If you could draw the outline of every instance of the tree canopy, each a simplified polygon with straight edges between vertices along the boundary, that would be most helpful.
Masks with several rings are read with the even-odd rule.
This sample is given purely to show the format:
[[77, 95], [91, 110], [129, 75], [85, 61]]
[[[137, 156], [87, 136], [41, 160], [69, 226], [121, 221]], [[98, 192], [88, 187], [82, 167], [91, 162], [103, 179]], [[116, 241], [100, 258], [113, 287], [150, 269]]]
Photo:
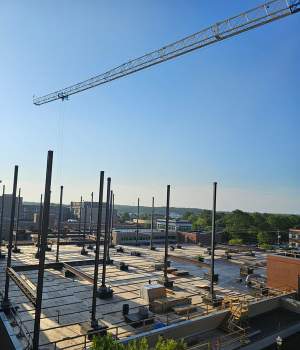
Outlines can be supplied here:
[[[278, 233], [280, 236], [280, 242], [286, 242], [288, 239], [288, 229], [295, 227], [300, 227], [300, 215], [277, 214], [261, 213], [256, 212], [252, 213], [245, 212], [237, 209], [231, 212], [218, 212], [216, 216], [216, 222], [217, 230], [222, 232], [224, 240], [228, 241], [237, 242], [241, 244], [274, 244], [278, 238]], [[193, 230], [198, 230], [209, 231], [211, 228], [211, 210], [204, 210], [199, 214], [195, 214], [188, 212], [184, 215], [184, 218], [190, 220], [193, 226]]]

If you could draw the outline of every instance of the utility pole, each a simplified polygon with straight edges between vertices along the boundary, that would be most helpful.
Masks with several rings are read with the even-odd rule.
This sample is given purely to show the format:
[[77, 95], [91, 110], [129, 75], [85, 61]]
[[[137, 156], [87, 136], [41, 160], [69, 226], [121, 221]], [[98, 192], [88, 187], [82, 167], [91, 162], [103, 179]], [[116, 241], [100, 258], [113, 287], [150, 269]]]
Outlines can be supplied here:
[[[16, 194], [17, 189], [18, 173], [18, 166], [16, 165], [15, 164], [14, 171], [13, 189], [12, 198], [11, 215], [10, 219], [9, 236], [8, 250], [7, 265], [7, 269], [11, 267], [12, 245], [13, 238], [14, 222], [15, 216]], [[7, 270], [6, 271], [5, 287], [4, 298], [2, 304], [4, 310], [5, 310], [9, 309], [10, 305], [9, 298], [8, 299], [9, 291], [9, 278]]]
[[216, 211], [216, 200], [217, 186], [217, 182], [213, 182], [213, 199], [212, 218], [212, 224], [211, 243], [211, 268], [210, 279], [211, 277], [210, 286], [210, 295], [212, 303], [214, 303], [215, 298], [214, 289], [214, 264], [215, 244], [215, 231]]
[[98, 279], [99, 255], [100, 253], [100, 243], [102, 224], [102, 218], [103, 198], [104, 176], [104, 171], [101, 171], [100, 174], [99, 196], [98, 203], [98, 216], [97, 220], [96, 243], [95, 260], [94, 267], [94, 277], [93, 292], [92, 303], [91, 322], [91, 326], [94, 330], [98, 328], [98, 323], [96, 317], [96, 299], [97, 295]]
[[36, 290], [36, 303], [35, 307], [34, 328], [32, 350], [38, 350], [39, 348], [40, 319], [41, 315], [43, 288], [44, 269], [45, 261], [45, 254], [47, 243], [47, 239], [49, 223], [50, 200], [51, 194], [52, 165], [53, 161], [53, 151], [48, 151], [47, 165], [45, 187], [44, 199], [43, 214], [42, 226], [41, 239], [39, 259], [39, 264], [37, 285]]
[[151, 220], [151, 229], [150, 244], [150, 250], [154, 250], [153, 242], [153, 238], [154, 222], [154, 197], [152, 197], [152, 205]]
[[2, 203], [1, 207], [0, 222], [0, 259], [4, 259], [5, 258], [5, 254], [2, 254], [2, 249], [3, 231], [3, 218], [4, 214], [5, 196], [5, 185], [3, 185], [2, 194]]
[[20, 202], [21, 192], [21, 188], [19, 188], [18, 195], [17, 215], [16, 222], [16, 228], [14, 238], [14, 245], [13, 252], [15, 253], [19, 253], [21, 252], [17, 245], [17, 239], [19, 227], [19, 223], [20, 209]]
[[62, 209], [63, 191], [63, 186], [61, 186], [60, 189], [60, 196], [59, 213], [58, 223], [57, 238], [57, 245], [56, 258], [56, 262], [60, 261], [59, 260], [59, 247], [60, 243], [61, 229], [62, 213]]
[[136, 246], [138, 246], [139, 232], [139, 223], [140, 207], [140, 198], [138, 198], [137, 209], [137, 215], [136, 230]]

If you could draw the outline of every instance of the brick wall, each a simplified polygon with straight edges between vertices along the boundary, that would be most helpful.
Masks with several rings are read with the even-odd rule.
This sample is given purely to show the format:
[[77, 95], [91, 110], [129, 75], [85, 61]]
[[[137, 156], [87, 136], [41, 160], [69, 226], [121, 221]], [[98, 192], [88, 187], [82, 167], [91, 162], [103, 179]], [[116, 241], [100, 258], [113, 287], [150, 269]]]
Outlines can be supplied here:
[[279, 289], [291, 289], [298, 290], [298, 276], [300, 276], [300, 259], [298, 258], [289, 257], [277, 255], [269, 255], [267, 258], [267, 283], [269, 287]]

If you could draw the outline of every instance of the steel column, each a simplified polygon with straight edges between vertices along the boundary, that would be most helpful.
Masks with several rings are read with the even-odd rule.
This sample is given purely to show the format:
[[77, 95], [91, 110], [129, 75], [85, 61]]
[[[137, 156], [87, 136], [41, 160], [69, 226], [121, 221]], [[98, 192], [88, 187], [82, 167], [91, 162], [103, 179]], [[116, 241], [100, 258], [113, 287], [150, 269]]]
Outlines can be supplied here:
[[166, 217], [165, 236], [165, 245], [164, 264], [164, 280], [166, 284], [168, 281], [167, 273], [168, 263], [168, 248], [169, 242], [168, 238], [169, 228], [169, 217], [170, 199], [170, 185], [167, 185], [167, 193], [166, 212]]
[[80, 198], [80, 207], [79, 216], [78, 229], [80, 235], [81, 233], [81, 225], [82, 209], [82, 195]]
[[108, 235], [107, 252], [107, 259], [110, 260], [110, 252], [111, 238], [112, 220], [112, 202], [113, 192], [111, 189], [110, 194], [109, 212], [109, 222]]
[[136, 246], [138, 246], [139, 232], [139, 223], [140, 207], [140, 198], [138, 198], [137, 211], [137, 216], [136, 231]]
[[41, 193], [40, 200], [39, 216], [38, 227], [38, 238], [37, 243], [38, 247], [37, 254], [37, 258], [39, 258], [40, 249], [41, 241], [42, 224], [43, 206], [43, 196]]
[[109, 224], [109, 215], [110, 197], [110, 193], [111, 179], [109, 176], [107, 179], [107, 189], [106, 204], [105, 223], [105, 230], [104, 243], [103, 258], [102, 277], [101, 287], [105, 287], [106, 286], [105, 281], [106, 275], [107, 255], [107, 251]]
[[154, 197], [152, 197], [152, 205], [151, 220], [151, 229], [150, 244], [150, 248], [152, 251], [153, 247], [153, 237], [154, 221]]
[[59, 260], [59, 247], [60, 243], [61, 229], [62, 213], [62, 209], [63, 191], [63, 186], [61, 186], [60, 189], [60, 197], [59, 214], [58, 224], [57, 237], [57, 245], [56, 258], [56, 262], [60, 261]]
[[[10, 268], [11, 266], [12, 245], [13, 236], [14, 224], [15, 215], [16, 195], [17, 188], [18, 174], [18, 167], [17, 164], [14, 168], [14, 174], [13, 189], [12, 198], [11, 215], [10, 219], [9, 236], [8, 250], [7, 265], [7, 269]], [[9, 278], [8, 271], [6, 270], [5, 290], [3, 304], [4, 308], [9, 306], [9, 301], [8, 297], [9, 291]]]
[[96, 319], [96, 299], [97, 295], [98, 277], [98, 272], [100, 248], [100, 243], [102, 224], [102, 218], [103, 198], [104, 176], [104, 171], [101, 171], [100, 174], [99, 196], [98, 203], [98, 216], [97, 221], [96, 244], [95, 259], [94, 270], [94, 274], [93, 293], [92, 302], [91, 323], [91, 327], [95, 328], [99, 325]]
[[18, 201], [17, 210], [16, 227], [14, 241], [14, 249], [16, 253], [18, 249], [17, 246], [17, 238], [19, 226], [20, 207], [21, 188], [19, 188], [18, 195]]
[[86, 225], [87, 221], [86, 223], [87, 215], [87, 206], [85, 202], [84, 205], [84, 222], [83, 231], [84, 229], [83, 236], [83, 244], [81, 253], [83, 254], [88, 253], [85, 250], [86, 233]]
[[114, 194], [112, 191], [112, 207], [111, 220], [110, 235], [110, 243], [112, 246], [113, 242], [113, 239], [112, 234], [114, 222]]
[[215, 231], [216, 211], [216, 198], [217, 186], [217, 182], [214, 182], [213, 185], [213, 198], [212, 217], [212, 224], [211, 243], [211, 267], [210, 271], [211, 275], [210, 288], [210, 295], [213, 302], [214, 299], [214, 264], [215, 244]]
[[43, 284], [45, 261], [45, 253], [47, 244], [47, 240], [49, 221], [50, 202], [51, 190], [52, 167], [53, 159], [53, 151], [48, 151], [47, 165], [45, 187], [44, 200], [42, 225], [41, 240], [39, 259], [39, 265], [37, 285], [36, 294], [36, 303], [35, 314], [34, 329], [32, 349], [34, 350], [38, 350], [39, 346], [40, 320], [41, 314], [42, 301], [43, 291]]
[[[3, 185], [2, 196], [2, 202], [0, 218], [0, 259], [2, 256], [2, 247], [3, 231], [3, 220], [4, 212], [5, 198], [4, 200], [5, 194], [5, 185]], [[5, 257], [4, 255], [3, 257]]]
[[91, 194], [91, 205], [90, 220], [90, 235], [92, 235], [93, 231], [93, 191]]

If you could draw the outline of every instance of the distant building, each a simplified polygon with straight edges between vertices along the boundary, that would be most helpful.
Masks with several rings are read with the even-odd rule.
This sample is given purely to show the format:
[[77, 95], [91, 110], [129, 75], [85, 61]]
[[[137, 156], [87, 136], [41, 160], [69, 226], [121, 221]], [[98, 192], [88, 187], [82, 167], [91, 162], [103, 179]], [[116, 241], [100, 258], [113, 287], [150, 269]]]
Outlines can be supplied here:
[[[10, 222], [12, 203], [13, 198], [12, 194], [5, 194], [4, 197], [3, 218], [3, 239], [6, 240], [8, 239], [8, 235]], [[21, 221], [22, 220], [23, 214], [23, 197], [20, 197], [20, 213], [19, 217]], [[16, 197], [15, 217], [16, 219], [18, 208], [18, 197]], [[1, 214], [2, 206], [2, 196], [0, 196], [0, 212]]]
[[[4, 197], [4, 206], [3, 217], [6, 218], [10, 219], [11, 213], [12, 201], [13, 197], [12, 194], [5, 194]], [[20, 213], [22, 213], [23, 209], [23, 197], [20, 197]], [[18, 202], [18, 197], [17, 195], [16, 200], [15, 214], [17, 214]], [[0, 196], [0, 213], [2, 209], [2, 196]], [[20, 219], [22, 216], [23, 215], [20, 215]]]
[[[177, 232], [179, 231], [188, 232], [192, 231], [192, 224], [190, 221], [186, 220], [174, 219], [170, 219], [169, 222], [169, 231], [173, 231]], [[164, 219], [157, 219], [156, 224], [157, 230], [165, 230], [166, 226], [166, 220]]]
[[[116, 229], [118, 230], [113, 230], [112, 234], [113, 240], [113, 244], [118, 245], [118, 244], [123, 245], [136, 245], [136, 229]], [[149, 245], [151, 236], [151, 230], [147, 229], [140, 229], [138, 235], [138, 245]], [[165, 240], [165, 232], [159, 231], [153, 231], [153, 244], [163, 244]], [[169, 244], [176, 243], [177, 239], [177, 235], [175, 231], [169, 233], [168, 238], [169, 238]]]
[[290, 229], [289, 232], [289, 247], [299, 249], [300, 247], [300, 229]]
[[[178, 232], [177, 235], [179, 244], [180, 243], [190, 243], [197, 244], [210, 245], [211, 243], [211, 233], [209, 232], [194, 231], [192, 232]], [[221, 235], [220, 233], [216, 233], [215, 238], [216, 243], [220, 243], [221, 241]]]
[[[87, 222], [91, 222], [90, 221], [91, 209], [92, 211], [92, 220], [93, 224], [97, 224], [98, 210], [98, 206], [99, 208], [98, 202], [94, 202], [92, 207], [92, 202], [83, 201], [82, 204], [81, 211], [81, 215], [82, 223], [84, 218], [85, 212], [85, 207], [86, 209]], [[71, 211], [75, 218], [78, 219], [80, 218], [80, 202], [71, 202]], [[104, 222], [106, 210], [106, 203], [103, 203], [102, 210], [102, 222]], [[117, 213], [115, 209], [114, 212], [114, 219], [117, 219]]]

